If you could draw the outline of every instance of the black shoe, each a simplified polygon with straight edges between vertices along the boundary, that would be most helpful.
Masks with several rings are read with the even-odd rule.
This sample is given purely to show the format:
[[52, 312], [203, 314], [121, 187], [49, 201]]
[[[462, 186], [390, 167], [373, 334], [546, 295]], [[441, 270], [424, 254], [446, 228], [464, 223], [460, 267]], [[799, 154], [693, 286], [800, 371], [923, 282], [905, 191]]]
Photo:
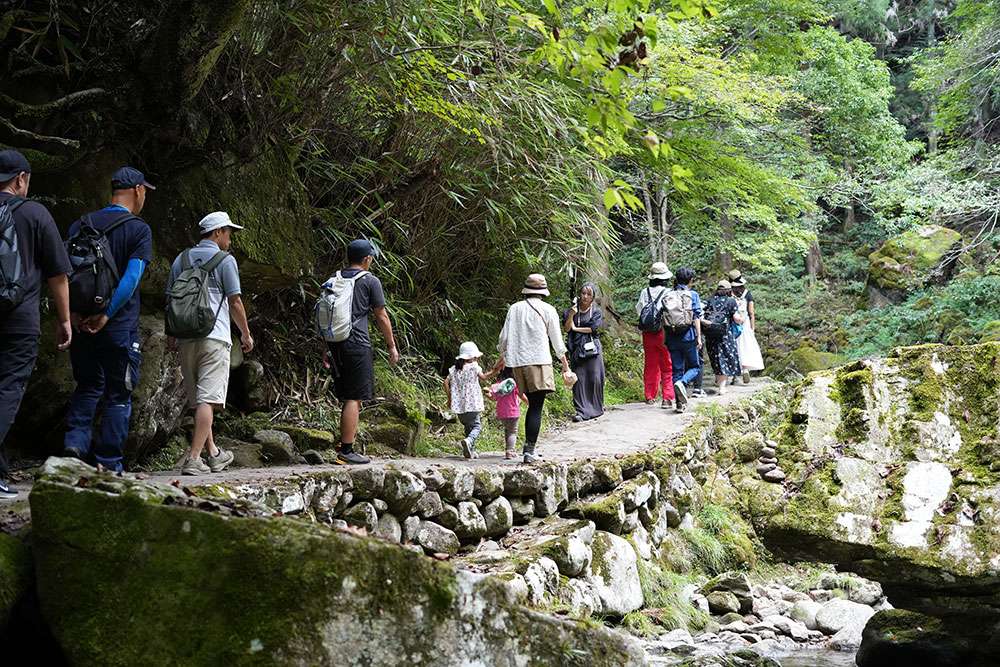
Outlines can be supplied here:
[[579, 414], [577, 414], [573, 416], [572, 421], [575, 422], [580, 422], [584, 421], [584, 417]]
[[353, 451], [345, 453], [339, 451], [335, 463], [343, 465], [361, 465], [370, 463], [370, 458]]
[[13, 500], [18, 498], [18, 492], [10, 487], [7, 480], [3, 479], [0, 479], [0, 500]]

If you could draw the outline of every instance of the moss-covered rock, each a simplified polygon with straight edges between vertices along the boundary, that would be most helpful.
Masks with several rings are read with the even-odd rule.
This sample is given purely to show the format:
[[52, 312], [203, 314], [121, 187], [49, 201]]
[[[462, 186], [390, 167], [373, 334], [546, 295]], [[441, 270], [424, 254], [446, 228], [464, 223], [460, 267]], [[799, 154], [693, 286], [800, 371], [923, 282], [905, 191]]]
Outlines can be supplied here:
[[12, 610], [19, 600], [27, 593], [32, 583], [32, 564], [30, 551], [22, 541], [10, 535], [0, 532], [0, 636], [4, 635], [3, 630], [8, 623]]
[[[632, 641], [608, 629], [534, 613], [510, 601], [505, 585], [465, 573], [401, 547], [292, 519], [199, 510], [179, 489], [105, 475], [71, 464], [49, 467], [31, 493], [38, 591], [43, 612], [70, 662], [81, 665], [190, 664], [275, 665], [463, 665], [472, 654], [492, 665], [640, 665], [643, 654]], [[115, 572], [115, 586], [107, 586], [108, 572]]]
[[769, 372], [774, 376], [779, 377], [787, 375], [791, 370], [800, 375], [807, 375], [813, 372], [830, 369], [842, 365], [847, 361], [847, 357], [839, 354], [817, 350], [809, 345], [803, 345], [798, 348], [772, 366]]
[[961, 233], [938, 225], [925, 225], [910, 230], [888, 240], [876, 251], [869, 256], [869, 281], [881, 289], [908, 291], [923, 285], [931, 276], [931, 272], [938, 268], [950, 249], [961, 240]]
[[[863, 361], [807, 378], [798, 389], [783, 426], [778, 456], [788, 475], [791, 496], [759, 508], [772, 516], [756, 518], [767, 546], [785, 558], [824, 560], [881, 582], [892, 603], [937, 616], [965, 617], [969, 632], [977, 632], [985, 618], [1000, 622], [1000, 613], [990, 600], [1000, 599], [1000, 466], [996, 465], [1000, 451], [1000, 342], [958, 347], [931, 345], [897, 349], [887, 359]], [[744, 481], [738, 486], [752, 490]]]
[[858, 667], [888, 667], [898, 665], [933, 665], [941, 667], [957, 667], [969, 665], [975, 660], [970, 646], [954, 636], [941, 620], [911, 611], [896, 609], [878, 612], [866, 624], [862, 637], [862, 642], [856, 657]]

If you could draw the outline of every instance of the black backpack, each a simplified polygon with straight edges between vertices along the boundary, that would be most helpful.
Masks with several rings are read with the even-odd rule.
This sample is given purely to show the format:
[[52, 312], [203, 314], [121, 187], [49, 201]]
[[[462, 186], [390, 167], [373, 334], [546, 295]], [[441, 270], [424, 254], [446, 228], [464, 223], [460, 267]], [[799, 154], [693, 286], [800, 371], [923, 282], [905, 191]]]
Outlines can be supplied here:
[[7, 314], [23, 302], [26, 290], [24, 271], [24, 264], [20, 255], [20, 249], [13, 214], [26, 200], [18, 197], [10, 197], [0, 205], [0, 314]]
[[82, 217], [78, 232], [67, 240], [66, 245], [72, 268], [69, 279], [70, 307], [72, 312], [87, 316], [101, 313], [106, 310], [120, 279], [119, 271], [108, 240], [108, 235], [114, 230], [130, 220], [138, 218], [130, 213], [124, 213], [101, 231], [95, 228], [89, 215]]
[[663, 326], [662, 307], [663, 298], [667, 291], [665, 288], [660, 292], [659, 297], [654, 300], [651, 295], [651, 288], [646, 289], [648, 302], [643, 307], [639, 315], [639, 329], [643, 332], [657, 332], [661, 331]]
[[702, 331], [706, 337], [715, 340], [723, 338], [729, 329], [730, 325], [730, 321], [729, 298], [722, 296], [713, 296], [706, 304], [704, 318], [707, 322], [702, 322]]

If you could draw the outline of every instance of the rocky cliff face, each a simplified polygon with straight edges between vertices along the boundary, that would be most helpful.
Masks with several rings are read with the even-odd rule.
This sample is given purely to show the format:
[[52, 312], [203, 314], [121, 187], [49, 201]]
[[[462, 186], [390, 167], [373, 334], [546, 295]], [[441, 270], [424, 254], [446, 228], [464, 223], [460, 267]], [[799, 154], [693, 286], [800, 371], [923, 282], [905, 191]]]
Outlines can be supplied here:
[[784, 497], [772, 497], [762, 512], [765, 516], [763, 537], [771, 548], [789, 558], [832, 562], [881, 582], [895, 605], [938, 616], [970, 633], [991, 636], [1000, 614], [1000, 343], [963, 347], [927, 346], [899, 349], [887, 359], [858, 362], [833, 371], [812, 374], [798, 389], [778, 444], [777, 457], [787, 474]]
[[[313, 524], [293, 517], [281, 517], [254, 503], [223, 504], [191, 497], [176, 487], [100, 474], [72, 460], [51, 459], [31, 495], [35, 559], [41, 608], [72, 665], [184, 664], [350, 665], [553, 665], [622, 666], [642, 664], [642, 654], [634, 642], [611, 630], [531, 612], [510, 598], [510, 588], [495, 580], [464, 572], [396, 545]], [[122, 622], [122, 609], [128, 609], [128, 622]]]

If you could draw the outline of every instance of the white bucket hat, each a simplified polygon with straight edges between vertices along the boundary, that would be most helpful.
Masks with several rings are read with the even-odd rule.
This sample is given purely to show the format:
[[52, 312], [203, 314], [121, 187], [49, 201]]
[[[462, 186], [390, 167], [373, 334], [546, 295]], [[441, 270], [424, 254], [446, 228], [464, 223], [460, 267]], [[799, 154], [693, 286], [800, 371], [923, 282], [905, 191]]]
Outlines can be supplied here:
[[525, 295], [536, 294], [549, 297], [550, 293], [547, 286], [547, 281], [545, 276], [541, 274], [530, 274], [526, 280], [521, 293]]
[[230, 227], [234, 229], [242, 229], [244, 228], [232, 222], [228, 213], [219, 211], [206, 215], [199, 223], [199, 230], [202, 235], [207, 234], [217, 229], [225, 227]]
[[656, 262], [651, 266], [651, 270], [648, 279], [651, 280], [669, 280], [673, 278], [673, 275], [664, 262]]
[[480, 358], [482, 354], [475, 342], [468, 341], [461, 344], [460, 347], [459, 352], [456, 358], [468, 361], [469, 360]]

